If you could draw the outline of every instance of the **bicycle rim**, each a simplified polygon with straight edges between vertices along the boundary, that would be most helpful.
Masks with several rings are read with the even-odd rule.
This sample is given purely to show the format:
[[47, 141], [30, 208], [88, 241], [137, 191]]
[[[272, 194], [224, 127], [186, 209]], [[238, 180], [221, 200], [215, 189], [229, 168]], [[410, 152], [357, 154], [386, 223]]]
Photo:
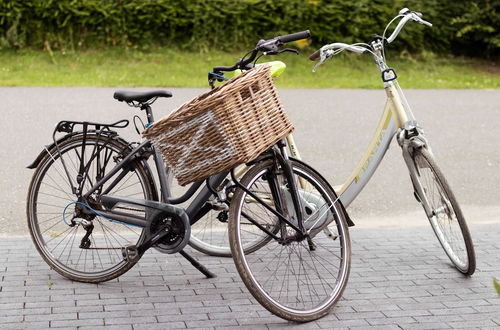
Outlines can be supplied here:
[[[77, 197], [72, 192], [59, 155], [54, 152], [52, 156], [48, 155], [39, 165], [32, 180], [28, 196], [27, 212], [29, 229], [33, 240], [38, 250], [46, 262], [58, 272], [64, 276], [78, 281], [91, 282], [99, 282], [109, 280], [122, 274], [134, 265], [123, 258], [122, 247], [139, 243], [143, 238], [143, 229], [97, 216], [91, 220], [93, 229], [87, 240], [83, 239], [88, 232], [81, 223], [72, 226], [71, 220], [76, 207], [82, 204], [75, 204]], [[103, 148], [99, 156], [91, 159], [96, 146], [103, 146], [104, 141], [93, 136], [88, 136], [85, 153], [81, 152], [82, 139], [78, 138], [67, 141], [60, 146], [61, 153], [72, 179], [75, 185], [80, 160], [82, 156], [86, 164], [91, 163], [87, 173], [85, 187], [89, 188], [100, 177], [106, 173], [121, 159], [120, 152], [127, 146], [113, 140]], [[143, 168], [136, 163], [131, 171], [111, 190], [110, 194], [140, 198], [152, 198], [152, 192], [147, 174]], [[140, 215], [145, 215], [141, 209], [126, 211]], [[93, 199], [99, 200], [96, 194]]]

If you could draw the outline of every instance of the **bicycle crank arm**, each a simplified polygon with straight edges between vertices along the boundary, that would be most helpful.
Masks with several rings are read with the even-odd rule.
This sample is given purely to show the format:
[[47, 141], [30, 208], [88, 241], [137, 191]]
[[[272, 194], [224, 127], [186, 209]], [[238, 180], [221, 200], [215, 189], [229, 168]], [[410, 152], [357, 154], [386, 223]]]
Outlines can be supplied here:
[[165, 226], [160, 229], [154, 234], [150, 237], [146, 239], [147, 240], [137, 247], [138, 252], [142, 255], [144, 253], [151, 247], [158, 243], [163, 239], [165, 238], [171, 233], [170, 226]]

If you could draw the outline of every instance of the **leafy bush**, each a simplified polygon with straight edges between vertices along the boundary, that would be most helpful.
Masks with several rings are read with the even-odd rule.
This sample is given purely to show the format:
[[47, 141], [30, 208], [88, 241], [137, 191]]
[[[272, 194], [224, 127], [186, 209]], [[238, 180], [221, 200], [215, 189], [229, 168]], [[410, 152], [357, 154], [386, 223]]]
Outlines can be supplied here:
[[425, 17], [436, 25], [431, 29], [415, 24], [408, 24], [395, 46], [412, 52], [420, 51], [424, 45], [429, 51], [482, 56], [498, 55], [500, 47], [498, 0], [477, 0], [465, 2], [446, 0], [431, 0], [427, 1], [407, 0], [386, 1], [382, 0], [213, 0], [75, 0], [2, 0], [0, 4], [0, 46], [12, 48], [32, 47], [43, 48], [83, 48], [113, 45], [129, 47], [147, 47], [151, 45], [165, 45], [197, 50], [217, 49], [228, 50], [247, 47], [254, 44], [257, 39], [309, 29], [313, 32], [315, 46], [334, 41], [354, 42], [365, 41], [374, 33], [382, 34], [385, 24], [402, 8], [406, 7], [425, 13]]

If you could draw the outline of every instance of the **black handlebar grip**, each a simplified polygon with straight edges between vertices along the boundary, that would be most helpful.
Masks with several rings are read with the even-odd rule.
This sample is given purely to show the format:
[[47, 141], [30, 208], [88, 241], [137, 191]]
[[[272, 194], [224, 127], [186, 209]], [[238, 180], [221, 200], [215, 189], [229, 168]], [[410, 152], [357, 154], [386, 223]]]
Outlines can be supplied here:
[[313, 53], [309, 56], [309, 59], [312, 61], [316, 61], [320, 59], [320, 49], [319, 49]]
[[237, 66], [236, 65], [234, 66], [218, 66], [213, 68], [213, 72], [230, 72], [236, 70]]
[[311, 35], [309, 30], [304, 30], [306, 31], [303, 31], [291, 34], [281, 36], [274, 38], [276, 39], [283, 43], [286, 43], [298, 40], [305, 39], [309, 38]]

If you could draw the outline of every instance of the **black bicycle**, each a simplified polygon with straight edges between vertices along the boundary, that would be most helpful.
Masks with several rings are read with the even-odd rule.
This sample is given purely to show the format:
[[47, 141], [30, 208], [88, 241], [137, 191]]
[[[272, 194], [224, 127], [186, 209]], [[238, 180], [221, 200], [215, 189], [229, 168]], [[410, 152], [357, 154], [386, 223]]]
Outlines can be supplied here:
[[[183, 251], [190, 238], [191, 226], [216, 207], [228, 207], [232, 253], [239, 272], [250, 291], [262, 305], [280, 317], [301, 322], [313, 320], [325, 315], [340, 297], [346, 285], [350, 266], [350, 244], [345, 211], [333, 190], [317, 172], [302, 162], [287, 156], [286, 141], [282, 140], [248, 164], [249, 169], [241, 179], [233, 171], [220, 173], [192, 184], [182, 196], [175, 198], [171, 196], [167, 170], [160, 155], [147, 140], [141, 143], [129, 143], [120, 137], [117, 130], [130, 124], [126, 119], [112, 124], [89, 122], [63, 121], [56, 126], [53, 136], [54, 142], [45, 148], [28, 168], [36, 169], [29, 188], [27, 203], [28, 226], [33, 240], [41, 256], [52, 268], [65, 277], [78, 281], [96, 283], [113, 279], [126, 272], [152, 247], [162, 253], [180, 253], [208, 277], [215, 276]], [[170, 97], [171, 93], [164, 91], [136, 92], [117, 91], [114, 97], [147, 112], [148, 125], [154, 121], [151, 105], [158, 97]], [[308, 37], [308, 31], [260, 41], [249, 57], [238, 62], [237, 68], [246, 68], [262, 52], [276, 51], [284, 43]], [[159, 189], [147, 160], [153, 158], [159, 182]], [[185, 210], [177, 205], [195, 197]]]

